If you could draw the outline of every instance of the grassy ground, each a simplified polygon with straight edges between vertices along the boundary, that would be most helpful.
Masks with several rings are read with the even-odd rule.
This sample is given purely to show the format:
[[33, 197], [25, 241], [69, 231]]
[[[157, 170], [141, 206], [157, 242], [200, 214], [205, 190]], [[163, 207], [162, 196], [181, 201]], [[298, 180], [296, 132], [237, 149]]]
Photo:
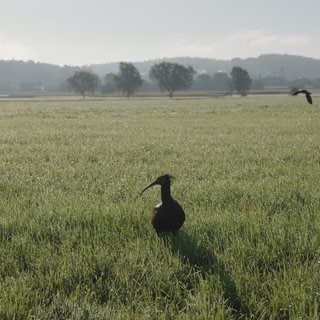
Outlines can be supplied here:
[[[92, 101], [0, 101], [0, 319], [318, 319], [320, 315], [320, 110], [319, 106], [308, 106], [303, 97], [255, 97], [251, 98], [171, 99], [120, 99]], [[185, 209], [187, 220], [176, 238], [159, 239], [150, 225], [150, 212], [160, 200], [159, 188], [150, 189], [139, 199], [138, 194], [151, 180], [165, 172], [176, 176], [172, 190], [173, 195]]]

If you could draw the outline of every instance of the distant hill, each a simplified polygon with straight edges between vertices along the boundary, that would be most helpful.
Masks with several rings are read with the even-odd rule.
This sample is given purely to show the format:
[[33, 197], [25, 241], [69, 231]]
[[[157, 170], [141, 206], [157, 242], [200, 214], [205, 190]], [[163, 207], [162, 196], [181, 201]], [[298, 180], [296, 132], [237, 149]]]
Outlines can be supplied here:
[[74, 72], [81, 69], [80, 67], [72, 67], [66, 66], [62, 67], [55, 65], [44, 63], [36, 63], [32, 61], [22, 61], [10, 60], [8, 61], [0, 60], [0, 93], [10, 93], [20, 91], [38, 91], [42, 88], [51, 91], [56, 91], [65, 83], [66, 79], [74, 74]]
[[[245, 59], [235, 58], [231, 60], [219, 60], [206, 58], [186, 57], [168, 58], [138, 62], [132, 62], [144, 77], [147, 77], [149, 71], [151, 66], [161, 61], [177, 62], [186, 65], [191, 65], [199, 73], [204, 73], [213, 74], [220, 71], [230, 73], [233, 66], [239, 66], [247, 70], [253, 79], [257, 79], [265, 77], [279, 77], [284, 78], [290, 81], [301, 78], [313, 80], [320, 79], [320, 60], [306, 57], [290, 55], [270, 54], [266, 54], [255, 58], [249, 58]], [[86, 66], [60, 66], [44, 63], [29, 61], [20, 61], [12, 60], [8, 61], [0, 60], [0, 93], [9, 93], [23, 91], [68, 91], [66, 80], [78, 70], [90, 70], [103, 79], [106, 74], [111, 73], [118, 73], [118, 63], [93, 64]]]
[[[320, 60], [300, 56], [273, 54], [267, 54], [254, 58], [247, 58], [245, 59], [235, 58], [231, 60], [220, 60], [205, 58], [179, 57], [175, 58], [167, 58], [133, 63], [142, 74], [147, 74], [152, 65], [161, 61], [177, 62], [186, 65], [192, 65], [196, 71], [200, 73], [205, 72], [209, 74], [213, 74], [220, 71], [230, 73], [233, 66], [239, 66], [247, 70], [253, 79], [270, 76], [277, 77], [282, 77], [290, 80], [294, 80], [300, 78], [307, 78], [313, 80], [320, 79]], [[100, 76], [103, 76], [108, 73], [116, 73], [118, 70], [118, 63], [109, 63], [105, 64], [94, 64], [90, 65], [91, 69]]]

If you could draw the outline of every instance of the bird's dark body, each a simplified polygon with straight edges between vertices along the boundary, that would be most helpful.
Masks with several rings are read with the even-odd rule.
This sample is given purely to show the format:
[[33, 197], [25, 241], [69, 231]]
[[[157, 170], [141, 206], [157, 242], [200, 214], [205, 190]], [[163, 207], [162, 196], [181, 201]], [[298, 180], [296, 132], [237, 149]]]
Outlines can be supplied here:
[[152, 224], [154, 228], [158, 234], [165, 232], [177, 232], [182, 226], [185, 220], [185, 214], [181, 206], [173, 199], [168, 203], [161, 203], [155, 207], [152, 218]]
[[172, 177], [168, 175], [164, 175], [159, 177], [142, 191], [141, 194], [147, 189], [157, 184], [161, 185], [161, 198], [162, 202], [155, 207], [152, 217], [152, 224], [157, 233], [160, 234], [164, 232], [177, 232], [182, 226], [185, 220], [185, 214], [183, 209], [178, 202], [171, 197], [171, 192], [170, 188], [171, 184], [170, 178]]
[[301, 90], [299, 90], [292, 93], [293, 96], [295, 96], [301, 93], [305, 94], [305, 96], [309, 104], [312, 104], [312, 99], [311, 95], [312, 93], [305, 89]]

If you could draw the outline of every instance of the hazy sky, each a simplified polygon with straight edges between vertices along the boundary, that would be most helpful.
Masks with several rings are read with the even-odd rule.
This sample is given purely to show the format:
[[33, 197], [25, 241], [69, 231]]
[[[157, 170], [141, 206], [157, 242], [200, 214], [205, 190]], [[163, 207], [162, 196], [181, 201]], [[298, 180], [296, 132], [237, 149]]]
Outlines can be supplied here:
[[203, 57], [222, 59], [253, 57], [266, 53], [286, 53], [306, 56], [320, 59], [320, 0], [170, 0], [0, 0], [0, 59], [18, 59], [52, 63], [62, 65], [79, 65], [120, 61], [140, 61], [159, 58], [182, 56]]

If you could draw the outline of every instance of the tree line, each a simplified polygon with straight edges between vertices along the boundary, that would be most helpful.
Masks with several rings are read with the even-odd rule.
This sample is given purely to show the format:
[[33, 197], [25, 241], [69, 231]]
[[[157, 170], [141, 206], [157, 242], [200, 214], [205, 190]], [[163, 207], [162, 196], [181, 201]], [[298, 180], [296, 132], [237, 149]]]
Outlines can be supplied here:
[[[211, 83], [208, 78], [212, 79], [206, 74], [199, 75], [196, 82], [194, 80], [195, 71], [192, 66], [185, 66], [179, 63], [163, 62], [152, 65], [149, 71], [149, 78], [157, 85], [161, 92], [166, 91], [171, 98], [176, 91], [189, 89], [195, 84], [203, 82]], [[119, 72], [116, 74], [110, 73], [105, 76], [104, 80], [105, 82], [102, 87], [104, 93], [110, 93], [117, 90], [122, 92], [126, 97], [130, 97], [142, 87], [145, 82], [138, 70], [132, 63], [124, 62], [119, 62]], [[230, 93], [236, 92], [242, 96], [246, 96], [250, 89], [252, 81], [247, 71], [240, 67], [233, 67], [230, 76], [224, 73], [218, 73], [213, 76], [212, 83], [216, 82], [220, 86], [219, 89]], [[76, 71], [73, 76], [69, 77], [67, 81], [71, 89], [75, 92], [81, 94], [84, 99], [87, 93], [95, 94], [94, 93], [99, 84], [99, 77], [95, 74], [89, 71]], [[209, 84], [207, 90], [213, 90]]]
[[[223, 60], [184, 57], [178, 58], [166, 58], [166, 62], [176, 62], [186, 66], [191, 65], [197, 72], [193, 77], [193, 84], [186, 90], [199, 91], [215, 91], [230, 92], [231, 84], [231, 77], [230, 73], [233, 66], [239, 66], [247, 70], [252, 78], [251, 90], [275, 90], [280, 89], [289, 90], [294, 87], [303, 88], [320, 88], [320, 60], [298, 56], [268, 54], [256, 58]], [[41, 62], [10, 60], [0, 60], [0, 94], [51, 93], [66, 93], [71, 91], [67, 79], [77, 71], [90, 71], [98, 75], [98, 85], [95, 90], [101, 92], [110, 93], [118, 90], [110, 80], [118, 71], [119, 62], [100, 64], [93, 64], [85, 66], [59, 66]], [[153, 65], [163, 60], [151, 60], [133, 63], [141, 73], [143, 83], [139, 90], [141, 92], [154, 92], [158, 90], [158, 84], [149, 77], [149, 71]], [[104, 80], [108, 73], [109, 81]]]

